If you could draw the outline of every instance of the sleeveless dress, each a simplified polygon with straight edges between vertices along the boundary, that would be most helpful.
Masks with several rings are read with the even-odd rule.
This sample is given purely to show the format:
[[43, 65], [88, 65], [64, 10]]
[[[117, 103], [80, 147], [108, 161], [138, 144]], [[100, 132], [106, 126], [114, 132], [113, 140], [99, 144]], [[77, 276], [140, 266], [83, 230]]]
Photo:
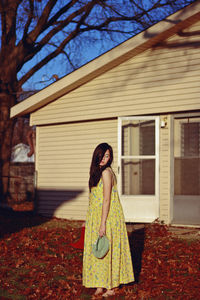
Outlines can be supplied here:
[[104, 258], [99, 259], [94, 256], [92, 252], [92, 246], [98, 238], [101, 219], [103, 200], [103, 182], [101, 178], [97, 186], [92, 188], [89, 197], [89, 208], [87, 214], [85, 228], [84, 248], [83, 259], [83, 286], [90, 288], [95, 288], [100, 287], [110, 289], [117, 287], [121, 284], [126, 284], [134, 281], [133, 269], [128, 238], [122, 207], [118, 196], [116, 180], [114, 178], [114, 184], [112, 188], [110, 207], [106, 223], [106, 236], [108, 237], [110, 244], [110, 249]]

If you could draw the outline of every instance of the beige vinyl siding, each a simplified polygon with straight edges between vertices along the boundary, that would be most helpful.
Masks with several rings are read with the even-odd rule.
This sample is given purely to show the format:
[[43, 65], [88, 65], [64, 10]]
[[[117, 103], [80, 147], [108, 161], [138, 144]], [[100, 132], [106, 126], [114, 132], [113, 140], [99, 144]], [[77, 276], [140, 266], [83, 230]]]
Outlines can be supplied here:
[[47, 126], [42, 126], [37, 128], [37, 167], [38, 176], [37, 181], [37, 209], [39, 213], [46, 215], [52, 215], [63, 218], [84, 220], [85, 218], [88, 205], [88, 183], [89, 169], [93, 151], [97, 144], [103, 142], [107, 142], [112, 145], [114, 152], [114, 169], [116, 172], [117, 166], [117, 119], [112, 120], [107, 120], [88, 122], [82, 122], [74, 124], [67, 124]]
[[[161, 128], [160, 131], [160, 203], [160, 220], [161, 220], [168, 224], [170, 221], [170, 213], [169, 215], [170, 209], [170, 192], [171, 188], [170, 187], [171, 183], [170, 178], [170, 116], [166, 117], [167, 126], [165, 128]], [[163, 115], [162, 118], [164, 117]]]
[[114, 117], [119, 116], [149, 114], [161, 113], [173, 111], [179, 111], [199, 109], [200, 105], [199, 95], [200, 91], [200, 67], [200, 52], [197, 46], [197, 41], [199, 44], [199, 37], [194, 33], [200, 31], [200, 22], [188, 29], [181, 36], [175, 35], [156, 48], [150, 49], [143, 53], [127, 61], [69, 93], [37, 111], [31, 115], [31, 124], [44, 124], [66, 122]]

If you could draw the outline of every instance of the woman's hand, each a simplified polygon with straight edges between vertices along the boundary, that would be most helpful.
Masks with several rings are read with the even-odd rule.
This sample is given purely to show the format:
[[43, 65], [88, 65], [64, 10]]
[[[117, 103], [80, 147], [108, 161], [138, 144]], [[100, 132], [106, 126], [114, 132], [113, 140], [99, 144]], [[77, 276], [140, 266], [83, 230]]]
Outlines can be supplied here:
[[106, 224], [101, 224], [100, 226], [99, 233], [100, 238], [101, 237], [106, 234]]

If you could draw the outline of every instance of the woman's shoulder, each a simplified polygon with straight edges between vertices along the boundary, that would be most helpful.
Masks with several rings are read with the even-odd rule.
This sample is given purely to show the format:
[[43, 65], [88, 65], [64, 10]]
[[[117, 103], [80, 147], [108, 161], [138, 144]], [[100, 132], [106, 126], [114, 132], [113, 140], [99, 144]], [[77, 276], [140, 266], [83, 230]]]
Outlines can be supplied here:
[[109, 174], [114, 175], [114, 172], [111, 167], [107, 167], [107, 168], [103, 170], [102, 175], [104, 173], [105, 174]]
[[107, 176], [111, 176], [112, 175], [111, 171], [109, 167], [108, 167], [102, 171], [102, 177]]
[[111, 167], [107, 167], [102, 173], [102, 177], [109, 177], [113, 180], [117, 179], [116, 178], [115, 174]]

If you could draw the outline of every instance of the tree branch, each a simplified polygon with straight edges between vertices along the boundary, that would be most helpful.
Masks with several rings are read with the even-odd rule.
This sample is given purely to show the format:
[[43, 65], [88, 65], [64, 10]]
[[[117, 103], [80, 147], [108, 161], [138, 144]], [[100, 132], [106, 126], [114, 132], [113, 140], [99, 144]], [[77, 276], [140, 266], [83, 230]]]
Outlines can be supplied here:
[[[51, 39], [51, 38], [67, 26], [75, 18], [85, 12], [84, 16], [80, 19], [77, 26], [79, 27], [83, 24], [80, 24], [80, 20], [83, 22], [90, 12], [94, 6], [96, 4], [97, 0], [93, 0], [83, 7], [82, 7], [74, 12], [63, 21], [62, 21], [55, 27], [49, 32], [46, 35], [34, 48], [30, 50], [28, 55], [25, 57], [21, 63], [21, 65], [28, 61], [46, 45]], [[28, 37], [29, 41], [30, 39], [31, 33]], [[21, 46], [19, 43], [19, 47]]]
[[[19, 71], [24, 64], [30, 60], [47, 45], [54, 36], [69, 25], [73, 23], [75, 25], [76, 23], [76, 28], [71, 30], [68, 35], [59, 45], [56, 49], [47, 55], [38, 63], [33, 67], [19, 80], [19, 84], [21, 85], [27, 81], [32, 75], [54, 58], [61, 53], [65, 53], [64, 49], [69, 42], [75, 37], [84, 32], [97, 30], [100, 31], [130, 34], [131, 32], [129, 29], [125, 30], [121, 30], [120, 27], [114, 29], [110, 24], [122, 21], [133, 21], [138, 23], [136, 24], [141, 24], [144, 29], [151, 25], [146, 23], [146, 19], [142, 17], [148, 17], [150, 12], [160, 7], [164, 7], [167, 5], [172, 5], [172, 3], [177, 1], [167, 0], [164, 3], [160, 0], [156, 1], [147, 11], [141, 4], [136, 6], [137, 13], [130, 16], [117, 11], [116, 8], [111, 5], [106, 3], [106, 0], [92, 0], [75, 10], [63, 20], [59, 21], [58, 20], [62, 15], [80, 1], [76, 0], [73, 0], [63, 7], [48, 21], [49, 15], [57, 0], [50, 0], [47, 4], [35, 28], [27, 37], [28, 42], [33, 45], [27, 52], [22, 61], [18, 65]], [[94, 24], [95, 18], [93, 20], [93, 24], [89, 24], [87, 20], [92, 10], [97, 5], [102, 5], [105, 9], [107, 6], [110, 17], [105, 16], [101, 23]], [[42, 34], [48, 27], [55, 25], [38, 43], [34, 42], [40, 34]], [[130, 1], [135, 4], [135, 1], [131, 0]], [[69, 64], [73, 65], [71, 60]], [[151, 20], [152, 24], [155, 20]]]
[[19, 84], [20, 86], [22, 85], [36, 72], [49, 62], [59, 54], [62, 53], [63, 50], [67, 43], [69, 43], [74, 37], [78, 35], [78, 32], [76, 28], [65, 40], [64, 40], [56, 50], [52, 52], [44, 58], [37, 64], [32, 68], [19, 80]]
[[27, 37], [27, 40], [28, 44], [31, 44], [36, 41], [36, 40], [40, 34], [44, 31], [45, 25], [48, 21], [49, 16], [52, 10], [56, 4], [57, 2], [57, 0], [49, 0], [46, 5], [42, 12], [41, 16], [40, 16], [36, 26], [35, 27], [29, 34]]
[[44, 29], [46, 29], [50, 26], [51, 26], [56, 23], [59, 18], [60, 17], [65, 13], [78, 2], [80, 1], [78, 0], [73, 0], [71, 1], [57, 12], [47, 23]]
[[24, 29], [24, 31], [22, 39], [25, 43], [25, 41], [27, 37], [28, 30], [33, 18], [34, 14], [34, 8], [33, 1], [31, 0], [29, 0], [30, 10], [28, 17], [28, 19], [26, 23]]

